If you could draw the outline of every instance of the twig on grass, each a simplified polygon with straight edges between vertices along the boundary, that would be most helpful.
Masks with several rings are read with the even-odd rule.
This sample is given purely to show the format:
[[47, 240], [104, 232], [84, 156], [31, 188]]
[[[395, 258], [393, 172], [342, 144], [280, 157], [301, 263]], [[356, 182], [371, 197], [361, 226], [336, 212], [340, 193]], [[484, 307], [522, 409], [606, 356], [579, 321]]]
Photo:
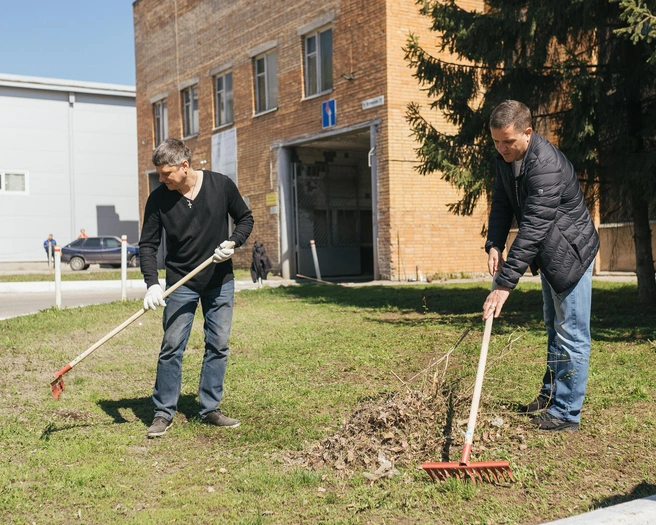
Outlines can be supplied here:
[[[485, 371], [487, 376], [489, 371], [493, 366], [504, 358], [512, 349], [513, 344], [524, 336], [521, 334], [508, 342], [501, 350], [497, 356], [492, 359], [488, 360]], [[469, 396], [474, 388], [474, 384], [472, 384], [462, 392], [462, 396]], [[508, 338], [512, 337], [513, 333]]]
[[[471, 329], [469, 327], [460, 337], [450, 350], [444, 355], [435, 361], [431, 363], [425, 368], [413, 376], [404, 383], [410, 383], [415, 380], [418, 376], [424, 375], [433, 368], [439, 365], [442, 361], [446, 360], [448, 364], [448, 359], [450, 355], [459, 345], [464, 339], [467, 335]], [[437, 376], [437, 369], [435, 373]], [[435, 375], [434, 380], [435, 382]]]
[[392, 373], [402, 384], [410, 393], [412, 392], [410, 388], [405, 381], [398, 376], [393, 370]]

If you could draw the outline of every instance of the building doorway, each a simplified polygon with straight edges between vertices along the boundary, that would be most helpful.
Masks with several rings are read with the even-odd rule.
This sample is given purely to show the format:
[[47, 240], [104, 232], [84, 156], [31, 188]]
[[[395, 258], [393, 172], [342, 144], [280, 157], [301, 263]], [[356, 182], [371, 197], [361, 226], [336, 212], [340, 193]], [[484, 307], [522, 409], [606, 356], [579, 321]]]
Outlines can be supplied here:
[[306, 147], [296, 149], [292, 170], [293, 210], [295, 261], [298, 274], [316, 277], [310, 241], [314, 240], [320, 269], [321, 277], [347, 277], [365, 280], [374, 278], [374, 246], [371, 173], [367, 163], [368, 148], [343, 150]]

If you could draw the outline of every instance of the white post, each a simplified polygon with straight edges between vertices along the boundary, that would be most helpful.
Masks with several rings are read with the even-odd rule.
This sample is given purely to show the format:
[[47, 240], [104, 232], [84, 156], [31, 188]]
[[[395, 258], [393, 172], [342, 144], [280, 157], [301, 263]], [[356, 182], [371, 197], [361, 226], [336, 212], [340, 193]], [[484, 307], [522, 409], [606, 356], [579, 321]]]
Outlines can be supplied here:
[[122, 234], [121, 241], [121, 300], [126, 302], [127, 298], [127, 236]]
[[61, 309], [61, 249], [57, 244], [55, 247], [54, 259], [55, 279], [55, 304], [58, 309]]
[[52, 243], [49, 242], [48, 245], [48, 269], [51, 270], [52, 270], [53, 266], [52, 264], [53, 260]]
[[312, 240], [310, 242], [314, 265], [316, 277], [317, 279], [322, 280], [320, 271], [318, 258], [316, 249], [315, 242], [316, 241]]

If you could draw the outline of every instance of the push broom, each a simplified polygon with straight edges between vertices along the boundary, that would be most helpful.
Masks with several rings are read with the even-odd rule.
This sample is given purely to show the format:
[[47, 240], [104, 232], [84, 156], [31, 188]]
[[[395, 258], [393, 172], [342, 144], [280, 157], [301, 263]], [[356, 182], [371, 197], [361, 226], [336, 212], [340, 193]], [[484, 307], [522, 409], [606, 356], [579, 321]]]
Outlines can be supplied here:
[[[58, 371], [55, 375], [55, 379], [50, 383], [52, 394], [55, 399], [59, 398], [65, 387], [63, 376], [81, 361], [110, 339], [116, 335], [143, 315], [147, 311], [142, 308], [128, 319], [94, 344], [72, 361]], [[163, 296], [165, 298], [208, 266], [213, 263], [213, 256], [211, 256], [179, 281], [164, 291]], [[234, 242], [225, 246], [229, 248], [234, 247]]]
[[484, 479], [490, 482], [494, 479], [497, 483], [501, 480], [505, 481], [507, 476], [510, 480], [514, 481], [508, 461], [484, 462], [469, 462], [472, 447], [474, 431], [476, 422], [486, 364], [487, 356], [493, 321], [493, 315], [489, 315], [486, 321], [472, 401], [463, 451], [460, 462], [427, 462], [422, 464], [422, 468], [426, 471], [433, 481], [445, 481], [450, 478], [461, 479], [471, 479], [475, 484], [477, 480], [483, 481]]

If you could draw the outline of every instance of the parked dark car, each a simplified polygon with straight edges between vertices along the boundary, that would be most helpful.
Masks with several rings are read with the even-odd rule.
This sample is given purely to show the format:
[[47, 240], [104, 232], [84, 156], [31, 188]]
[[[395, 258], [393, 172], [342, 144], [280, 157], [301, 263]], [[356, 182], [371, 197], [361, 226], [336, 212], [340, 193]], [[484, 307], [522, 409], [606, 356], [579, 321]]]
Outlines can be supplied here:
[[[61, 250], [61, 261], [69, 263], [72, 270], [76, 271], [85, 270], [94, 263], [116, 267], [121, 267], [121, 241], [118, 237], [110, 236], [105, 236], [101, 237], [95, 237], [81, 238], [74, 241], [65, 246]], [[139, 267], [139, 250], [138, 246], [127, 244], [127, 262], [130, 267]]]

